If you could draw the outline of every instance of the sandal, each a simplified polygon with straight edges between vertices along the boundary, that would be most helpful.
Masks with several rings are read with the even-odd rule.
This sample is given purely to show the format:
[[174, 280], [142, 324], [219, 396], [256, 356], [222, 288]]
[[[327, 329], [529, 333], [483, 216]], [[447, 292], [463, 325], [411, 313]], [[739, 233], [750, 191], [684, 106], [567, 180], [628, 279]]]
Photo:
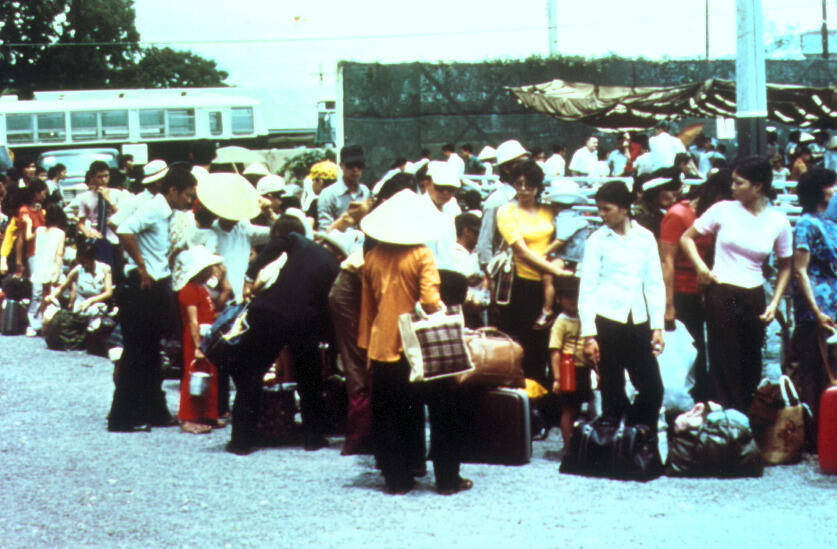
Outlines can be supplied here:
[[211, 432], [212, 428], [210, 425], [202, 424], [188, 421], [184, 421], [186, 422], [181, 423], [181, 430], [188, 433], [195, 434], [205, 434]]

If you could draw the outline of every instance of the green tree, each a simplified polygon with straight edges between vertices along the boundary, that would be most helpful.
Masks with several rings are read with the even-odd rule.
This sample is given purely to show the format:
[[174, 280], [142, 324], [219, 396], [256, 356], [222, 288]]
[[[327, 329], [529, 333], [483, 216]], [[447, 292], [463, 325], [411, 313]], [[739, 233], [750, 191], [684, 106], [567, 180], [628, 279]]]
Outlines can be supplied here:
[[4, 78], [3, 86], [17, 91], [25, 97], [39, 89], [89, 89], [123, 87], [153, 87], [222, 85], [227, 74], [216, 69], [214, 62], [193, 54], [169, 49], [140, 48], [140, 37], [135, 26], [135, 13], [132, 0], [0, 0], [0, 73]]

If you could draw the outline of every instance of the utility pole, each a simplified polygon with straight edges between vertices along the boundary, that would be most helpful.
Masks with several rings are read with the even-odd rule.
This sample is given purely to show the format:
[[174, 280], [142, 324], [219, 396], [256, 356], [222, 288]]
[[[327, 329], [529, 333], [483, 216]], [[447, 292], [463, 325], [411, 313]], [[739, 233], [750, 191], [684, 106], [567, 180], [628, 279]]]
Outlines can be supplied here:
[[708, 64], [709, 61], [709, 4], [709, 0], [705, 0], [705, 59]]
[[736, 0], [737, 43], [736, 64], [736, 130], [738, 141], [738, 156], [764, 156], [766, 152], [765, 132], [767, 113], [765, 51], [763, 37], [762, 6], [761, 0]]
[[549, 43], [548, 48], [549, 56], [554, 57], [558, 55], [557, 17], [557, 0], [546, 0], [547, 4], [548, 28], [548, 39]]
[[822, 39], [822, 53], [823, 59], [827, 60], [829, 56], [828, 47], [828, 36], [827, 19], [827, 15], [826, 0], [822, 0], [822, 23], [821, 27]]

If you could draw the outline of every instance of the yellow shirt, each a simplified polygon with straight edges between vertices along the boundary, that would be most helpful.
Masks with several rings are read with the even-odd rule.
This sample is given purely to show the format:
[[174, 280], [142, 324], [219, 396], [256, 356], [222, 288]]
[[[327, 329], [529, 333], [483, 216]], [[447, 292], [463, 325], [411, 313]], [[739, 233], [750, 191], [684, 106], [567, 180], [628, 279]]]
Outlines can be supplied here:
[[573, 354], [576, 367], [582, 367], [586, 365], [586, 359], [584, 355], [583, 343], [580, 339], [580, 321], [578, 317], [571, 317], [561, 312], [554, 322], [550, 334], [548, 348], [552, 350], [560, 350], [562, 354]]
[[2, 249], [0, 249], [0, 254], [4, 257], [9, 257], [12, 253], [15, 240], [15, 234], [18, 229], [17, 224], [17, 220], [14, 216], [8, 224], [2, 240]]
[[430, 250], [424, 246], [396, 246], [379, 244], [366, 254], [361, 275], [362, 282], [361, 303], [358, 325], [358, 347], [367, 349], [368, 359], [383, 362], [397, 362], [400, 358], [402, 346], [398, 325], [399, 315], [413, 311], [417, 302], [426, 305], [438, 306], [441, 302], [439, 290], [440, 277]]
[[[510, 203], [499, 209], [497, 213], [497, 227], [501, 235], [510, 246], [516, 242], [522, 239], [528, 248], [536, 254], [543, 255], [551, 241], [554, 233], [553, 216], [552, 212], [544, 206], [540, 206], [536, 212], [532, 213], [520, 209], [516, 203]], [[524, 261], [515, 256], [515, 267], [517, 276], [524, 279], [535, 280], [541, 280], [540, 273]]]

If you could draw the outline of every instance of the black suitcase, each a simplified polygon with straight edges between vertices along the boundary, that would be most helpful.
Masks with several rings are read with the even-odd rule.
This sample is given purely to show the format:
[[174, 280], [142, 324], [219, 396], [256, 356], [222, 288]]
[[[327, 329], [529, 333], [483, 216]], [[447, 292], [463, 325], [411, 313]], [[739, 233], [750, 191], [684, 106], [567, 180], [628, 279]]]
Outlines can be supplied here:
[[2, 316], [0, 319], [0, 332], [4, 335], [19, 335], [24, 333], [28, 324], [27, 313], [27, 307], [18, 300], [6, 298], [2, 303]]
[[463, 434], [462, 461], [466, 463], [477, 463], [515, 465], [529, 464], [532, 454], [532, 444], [529, 399], [523, 390], [498, 388], [478, 391], [469, 391], [465, 399], [470, 409], [464, 418], [465, 426]]

